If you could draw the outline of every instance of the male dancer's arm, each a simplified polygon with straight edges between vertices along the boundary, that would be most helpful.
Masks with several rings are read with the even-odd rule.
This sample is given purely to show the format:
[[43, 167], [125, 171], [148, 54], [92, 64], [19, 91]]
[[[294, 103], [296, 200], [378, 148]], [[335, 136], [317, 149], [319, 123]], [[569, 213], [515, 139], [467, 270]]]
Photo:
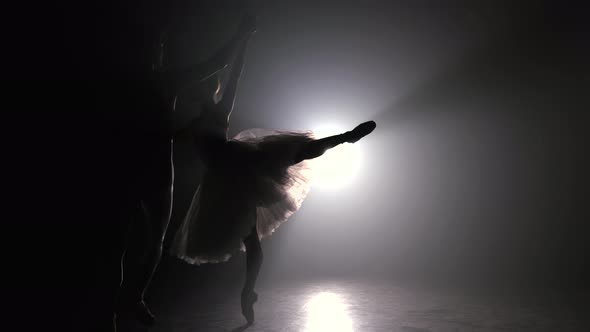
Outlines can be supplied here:
[[229, 117], [233, 109], [237, 90], [239, 81], [242, 75], [244, 65], [245, 61], [245, 57], [248, 41], [248, 39], [244, 39], [240, 44], [235, 56], [233, 63], [231, 64], [229, 76], [226, 85], [221, 93], [221, 97], [218, 105], [219, 109], [225, 113]]
[[[221, 93], [221, 99], [217, 105], [223, 113], [224, 112], [228, 118], [233, 108], [237, 86], [244, 65], [244, 61], [247, 43], [251, 34], [256, 28], [256, 18], [252, 16], [246, 16], [240, 24], [239, 32], [234, 35], [233, 42], [227, 43], [223, 52], [228, 52], [223, 56], [229, 56], [228, 60], [232, 60], [230, 76], [225, 87]], [[193, 119], [186, 125], [181, 127], [177, 126], [173, 132], [174, 138], [185, 138], [190, 137], [190, 132], [192, 127], [198, 119]], [[231, 45], [231, 49], [227, 46]]]
[[237, 48], [249, 35], [255, 26], [255, 19], [249, 16], [245, 16], [242, 20], [237, 31], [230, 40], [225, 43], [223, 47], [205, 61], [187, 68], [162, 73], [163, 78], [166, 82], [166, 85], [170, 87], [173, 94], [178, 94], [190, 84], [199, 81], [205, 80], [218, 73], [222, 70], [226, 68], [234, 55]]

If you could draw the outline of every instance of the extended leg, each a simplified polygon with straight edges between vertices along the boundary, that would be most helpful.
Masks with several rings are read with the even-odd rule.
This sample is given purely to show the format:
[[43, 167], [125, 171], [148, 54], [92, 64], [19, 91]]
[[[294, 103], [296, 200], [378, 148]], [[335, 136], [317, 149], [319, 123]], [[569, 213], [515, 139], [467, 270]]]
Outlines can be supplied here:
[[297, 163], [307, 159], [313, 159], [323, 155], [328, 150], [338, 145], [346, 142], [353, 143], [359, 140], [370, 133], [375, 129], [376, 125], [374, 121], [369, 121], [361, 124], [356, 127], [351, 131], [345, 133], [311, 141], [305, 145], [295, 158], [294, 162]]
[[253, 227], [251, 233], [243, 240], [246, 247], [246, 280], [242, 291], [241, 298], [242, 313], [247, 320], [249, 324], [254, 323], [254, 316], [253, 305], [257, 299], [257, 295], [254, 291], [255, 284], [263, 261], [263, 255], [256, 227]]

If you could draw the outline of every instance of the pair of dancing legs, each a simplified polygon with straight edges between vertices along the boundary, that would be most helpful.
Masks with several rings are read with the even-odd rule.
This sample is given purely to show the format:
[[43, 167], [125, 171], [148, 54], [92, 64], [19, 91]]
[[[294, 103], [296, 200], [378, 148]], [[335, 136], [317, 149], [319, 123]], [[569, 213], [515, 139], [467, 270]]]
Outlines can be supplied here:
[[[144, 296], [162, 255], [162, 247], [172, 212], [174, 175], [172, 138], [179, 132], [172, 128], [164, 128], [161, 137], [141, 143], [147, 147], [149, 157], [141, 162], [144, 174], [139, 181], [140, 190], [131, 204], [135, 206], [134, 220], [130, 224], [127, 239], [118, 247], [113, 274], [117, 284], [116, 288], [123, 287], [119, 298], [118, 313], [122, 316], [131, 316], [149, 325], [154, 323], [154, 317], [144, 302]], [[211, 77], [229, 65], [236, 56], [236, 52], [255, 28], [255, 19], [248, 16], [241, 21], [237, 32], [227, 43], [205, 62], [182, 70], [171, 71], [166, 69], [163, 61], [164, 40], [161, 36], [157, 44], [153, 69], [156, 80], [161, 89], [160, 93], [169, 101], [169, 106], [159, 111], [172, 115], [175, 105], [176, 96], [191, 84]], [[136, 244], [135, 250], [127, 250], [131, 244]], [[123, 272], [123, 266], [129, 268]], [[126, 262], [122, 263], [123, 257]]]
[[[255, 285], [263, 259], [263, 255], [256, 226], [254, 226], [249, 235], [243, 241], [246, 248], [246, 278], [241, 295], [241, 303], [242, 313], [247, 320], [249, 324], [253, 323], [254, 317], [253, 304], [257, 301], [258, 297], [254, 290]], [[296, 164], [304, 160], [317, 158], [324, 154], [328, 150], [342, 143], [354, 143], [370, 133], [375, 129], [376, 125], [372, 120], [359, 125], [351, 131], [345, 133], [311, 141], [305, 144], [295, 157], [293, 164]], [[253, 216], [257, 215], [254, 211]], [[256, 224], [255, 219], [252, 223]]]
[[172, 212], [174, 172], [172, 160], [172, 142], [168, 141], [160, 145], [161, 149], [154, 149], [151, 164], [140, 179], [139, 201], [137, 201], [129, 228], [122, 260], [122, 291], [120, 295], [118, 311], [121, 317], [130, 316], [148, 325], [154, 323], [154, 317], [144, 302], [144, 294], [153, 276], [162, 255], [163, 242]]

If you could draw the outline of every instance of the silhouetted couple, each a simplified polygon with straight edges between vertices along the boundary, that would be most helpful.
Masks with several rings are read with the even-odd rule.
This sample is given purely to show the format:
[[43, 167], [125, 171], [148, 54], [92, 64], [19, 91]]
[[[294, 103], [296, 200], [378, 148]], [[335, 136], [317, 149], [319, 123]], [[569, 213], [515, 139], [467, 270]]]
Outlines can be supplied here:
[[239, 81], [243, 70], [248, 41], [256, 27], [254, 17], [247, 16], [242, 21], [237, 32], [225, 46], [204, 64], [182, 72], [170, 73], [163, 70], [161, 58], [154, 67], [154, 74], [163, 85], [168, 111], [172, 113], [178, 92], [192, 82], [201, 81], [201, 88], [206, 91], [202, 102], [202, 113], [188, 125], [180, 130], [170, 130], [169, 135], [161, 135], [161, 149], [151, 157], [151, 165], [146, 165], [141, 185], [143, 189], [136, 198], [139, 215], [142, 221], [133, 224], [143, 228], [131, 228], [129, 235], [146, 234], [146, 259], [136, 268], [124, 273], [124, 290], [121, 296], [121, 313], [131, 313], [145, 324], [153, 324], [154, 318], [144, 302], [144, 294], [162, 254], [162, 244], [171, 215], [173, 190], [172, 139], [174, 135], [190, 135], [193, 139], [195, 150], [205, 165], [205, 170], [185, 218], [174, 239], [170, 253], [191, 264], [224, 262], [241, 249], [246, 251], [246, 277], [241, 296], [242, 313], [249, 324], [254, 321], [253, 303], [258, 299], [254, 289], [263, 258], [260, 239], [270, 235], [300, 207], [311, 185], [307, 160], [319, 157], [326, 151], [343, 143], [353, 143], [372, 132], [376, 126], [372, 121], [366, 122], [343, 134], [317, 139], [309, 131], [283, 131], [257, 128], [243, 131], [231, 139], [227, 137], [229, 122]]

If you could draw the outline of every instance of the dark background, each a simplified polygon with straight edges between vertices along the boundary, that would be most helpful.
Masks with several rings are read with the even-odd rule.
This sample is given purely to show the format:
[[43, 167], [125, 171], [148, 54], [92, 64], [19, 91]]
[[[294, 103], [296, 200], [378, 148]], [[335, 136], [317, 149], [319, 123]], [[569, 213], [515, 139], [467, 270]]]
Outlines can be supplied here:
[[[231, 35], [244, 11], [259, 15], [259, 29], [252, 41], [230, 128], [233, 134], [250, 127], [304, 129], [334, 121], [348, 128], [363, 120], [374, 119], [379, 128], [362, 143], [362, 169], [351, 184], [337, 190], [314, 188], [300, 211], [263, 245], [266, 259], [261, 278], [269, 280], [305, 276], [384, 278], [459, 285], [513, 285], [580, 289], [587, 288], [589, 231], [586, 202], [588, 181], [587, 146], [589, 75], [586, 7], [573, 2], [477, 2], [459, 2], [443, 5], [437, 2], [323, 2], [221, 1], [214, 4], [194, 1], [155, 2], [61, 3], [20, 11], [26, 15], [11, 26], [17, 33], [9, 38], [18, 59], [6, 68], [6, 79], [12, 81], [22, 126], [38, 135], [25, 135], [16, 145], [27, 176], [16, 192], [26, 198], [21, 211], [33, 211], [32, 222], [23, 220], [28, 241], [38, 246], [15, 246], [30, 259], [18, 263], [29, 267], [34, 256], [35, 272], [25, 274], [28, 290], [51, 289], [50, 299], [68, 299], [59, 295], [74, 293], [68, 307], [76, 305], [96, 275], [96, 257], [105, 257], [125, 224], [117, 216], [117, 197], [130, 188], [125, 173], [134, 171], [124, 140], [136, 136], [137, 124], [161, 119], [136, 105], [145, 105], [142, 79], [149, 64], [154, 35], [164, 27], [171, 35], [169, 64], [179, 68], [207, 57]], [[176, 147], [175, 207], [168, 237], [172, 237], [198, 183], [199, 165], [189, 143], [179, 142]], [[185, 266], [171, 258], [164, 258], [153, 290], [179, 280], [222, 277], [241, 281], [242, 256], [224, 265], [197, 268]], [[199, 109], [179, 108], [180, 118], [195, 116]]]

